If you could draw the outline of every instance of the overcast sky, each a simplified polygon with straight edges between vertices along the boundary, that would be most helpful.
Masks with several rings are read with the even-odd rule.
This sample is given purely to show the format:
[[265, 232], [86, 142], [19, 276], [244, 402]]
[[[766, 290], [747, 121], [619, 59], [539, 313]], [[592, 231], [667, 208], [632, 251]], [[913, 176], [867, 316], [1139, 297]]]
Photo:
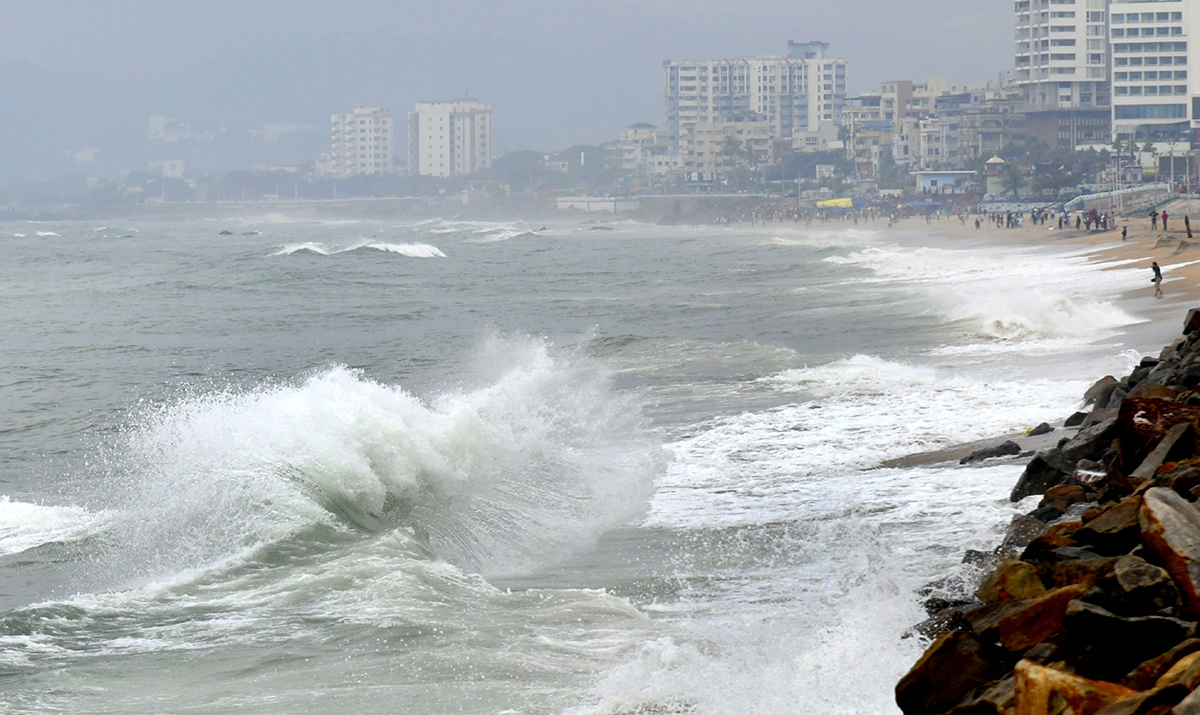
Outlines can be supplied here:
[[[328, 149], [328, 115], [361, 104], [380, 104], [403, 116], [415, 101], [469, 95], [494, 105], [495, 151], [527, 149], [550, 150], [611, 139], [633, 121], [663, 124], [662, 61], [786, 53], [787, 40], [830, 41], [832, 54], [849, 60], [851, 92], [870, 90], [886, 79], [945, 77], [956, 83], [985, 81], [1012, 67], [1012, 4], [1007, 0], [581, 0], [506, 0], [490, 3], [455, 0], [342, 1], [317, 0], [107, 1], [0, 0], [0, 180], [138, 169], [148, 159], [185, 158], [194, 169], [226, 170], [261, 163], [295, 163]], [[179, 121], [167, 135], [147, 138], [150, 115], [164, 115]]]

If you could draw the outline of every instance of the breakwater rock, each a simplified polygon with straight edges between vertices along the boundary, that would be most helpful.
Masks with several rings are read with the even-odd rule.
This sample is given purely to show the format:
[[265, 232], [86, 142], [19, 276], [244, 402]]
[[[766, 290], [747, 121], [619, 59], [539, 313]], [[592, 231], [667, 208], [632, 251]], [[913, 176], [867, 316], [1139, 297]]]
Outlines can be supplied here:
[[1184, 337], [1167, 346], [1157, 358], [1146, 358], [1122, 380], [1107, 376], [1084, 395], [1090, 411], [1073, 417], [1079, 431], [1033, 456], [1011, 494], [1012, 501], [1042, 495], [1036, 510], [1015, 519], [1005, 540], [992, 555], [968, 554], [992, 567], [973, 594], [961, 600], [929, 599], [930, 619], [914, 627], [913, 633], [933, 640], [926, 652], [896, 686], [896, 702], [906, 715], [1200, 715], [1200, 461], [1200, 309], [1192, 309], [1185, 320]]

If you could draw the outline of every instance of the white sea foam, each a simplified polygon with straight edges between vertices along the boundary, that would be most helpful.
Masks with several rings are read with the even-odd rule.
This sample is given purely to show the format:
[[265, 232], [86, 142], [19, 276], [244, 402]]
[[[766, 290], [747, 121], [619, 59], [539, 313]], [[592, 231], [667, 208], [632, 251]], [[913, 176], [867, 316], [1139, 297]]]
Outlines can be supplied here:
[[476, 235], [464, 242], [480, 244], [506, 241], [525, 236], [536, 236], [536, 233], [527, 229], [487, 229], [474, 232]]
[[1140, 283], [1141, 272], [1130, 269], [1098, 271], [1083, 252], [1068, 254], [1014, 250], [959, 250], [924, 248], [873, 247], [841, 256], [825, 258], [826, 263], [864, 269], [872, 274], [862, 281], [907, 286], [931, 298], [945, 320], [969, 326], [972, 336], [997, 340], [1039, 340], [1067, 338], [1094, 340], [1143, 321], [1118, 307], [1109, 297]]
[[109, 515], [103, 513], [93, 514], [79, 507], [69, 506], [45, 506], [10, 500], [6, 495], [0, 498], [0, 555], [13, 554], [50, 543], [75, 541], [93, 535], [103, 528]]
[[36, 234], [39, 237], [59, 237], [62, 235], [56, 232], [46, 231], [37, 231]]
[[374, 383], [344, 368], [331, 369], [294, 386], [267, 387], [246, 393], [219, 392], [188, 398], [147, 416], [144, 425], [129, 436], [121, 504], [125, 504], [126, 569], [167, 573], [217, 562], [260, 544], [277, 542], [316, 523], [375, 531], [410, 525], [427, 533], [437, 555], [470, 569], [514, 569], [558, 558], [611, 525], [625, 521], [643, 509], [662, 456], [641, 427], [638, 408], [612, 391], [602, 370], [580, 358], [553, 359], [542, 344], [505, 342], [486, 364], [508, 367], [479, 390], [444, 394], [428, 404], [398, 388]]
[[863, 248], [877, 244], [882, 237], [879, 231], [867, 228], [860, 229], [832, 230], [798, 230], [790, 231], [777, 229], [767, 242], [769, 245], [810, 248]]
[[309, 252], [324, 256], [329, 256], [366, 249], [401, 255], [414, 258], [428, 258], [445, 257], [444, 253], [437, 247], [429, 244], [391, 243], [376, 241], [363, 241], [347, 246], [333, 246], [318, 242], [308, 242], [284, 246], [271, 255], [276, 256], [291, 255], [298, 252]]
[[895, 457], [1020, 430], [1061, 417], [1086, 389], [1085, 382], [1043, 380], [986, 382], [933, 369], [902, 364], [866, 356], [856, 357], [812, 368], [787, 371], [761, 380], [766, 385], [796, 394], [804, 401], [774, 409], [714, 420], [695, 435], [670, 445], [675, 457], [654, 498], [650, 523], [681, 526], [718, 523], [754, 523], [789, 518], [798, 507], [816, 498], [828, 482]]
[[445, 257], [444, 253], [435, 246], [427, 244], [402, 244], [379, 242], [371, 242], [346, 250], [356, 250], [360, 248], [367, 248], [390, 253], [394, 253], [415, 258], [426, 258]]

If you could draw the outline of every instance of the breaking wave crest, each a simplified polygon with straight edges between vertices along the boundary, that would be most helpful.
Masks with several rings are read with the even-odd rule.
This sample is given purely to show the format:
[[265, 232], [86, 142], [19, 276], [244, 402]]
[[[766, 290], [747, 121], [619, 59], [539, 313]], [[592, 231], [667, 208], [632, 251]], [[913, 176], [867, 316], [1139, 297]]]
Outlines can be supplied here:
[[824, 259], [826, 263], [870, 271], [865, 281], [903, 286], [927, 296], [947, 322], [961, 323], [973, 337], [1004, 341], [1024, 341], [1066, 339], [1093, 340], [1142, 321], [1123, 310], [1107, 297], [1139, 284], [1132, 269], [1097, 271], [1085, 254], [1055, 255], [1016, 249], [1005, 252], [924, 248], [914, 250], [873, 248]]
[[606, 373], [592, 362], [572, 356], [553, 357], [547, 347], [536, 341], [504, 341], [486, 363], [504, 368], [484, 386], [422, 400], [398, 387], [377, 383], [346, 367], [332, 367], [299, 383], [194, 395], [148, 413], [126, 438], [113, 497], [123, 516], [114, 536], [125, 570], [153, 575], [209, 566], [265, 544], [280, 543], [311, 528], [374, 532], [408, 528], [439, 557], [468, 570], [519, 570], [555, 560], [609, 528], [643, 512], [656, 474], [661, 470], [661, 449], [644, 429], [637, 403], [612, 391]]
[[402, 244], [371, 241], [365, 241], [348, 246], [340, 247], [331, 246], [317, 242], [309, 242], [284, 246], [271, 255], [276, 256], [291, 255], [298, 252], [309, 252], [324, 256], [330, 256], [365, 249], [397, 254], [414, 258], [430, 258], [445, 257], [444, 253], [434, 245], [420, 243], [414, 244]]

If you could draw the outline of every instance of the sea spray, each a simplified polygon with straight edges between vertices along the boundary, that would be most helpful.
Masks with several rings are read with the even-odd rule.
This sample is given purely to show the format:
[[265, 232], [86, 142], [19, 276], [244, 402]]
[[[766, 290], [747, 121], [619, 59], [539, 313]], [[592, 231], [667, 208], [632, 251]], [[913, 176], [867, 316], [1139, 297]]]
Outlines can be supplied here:
[[536, 341], [510, 341], [492, 350], [508, 355], [492, 384], [422, 400], [398, 387], [376, 383], [345, 367], [332, 367], [296, 383], [264, 385], [248, 390], [218, 390], [188, 396], [147, 412], [126, 435], [109, 484], [109, 500], [118, 514], [108, 539], [119, 573], [147, 577], [208, 566], [317, 527], [372, 533], [397, 528], [411, 529], [428, 542], [435, 555], [470, 570], [520, 570], [561, 558], [606, 528], [635, 517], [643, 509], [662, 460], [658, 446], [643, 426], [636, 401], [611, 390], [607, 373], [595, 363], [574, 355], [551, 356], [550, 348]]

